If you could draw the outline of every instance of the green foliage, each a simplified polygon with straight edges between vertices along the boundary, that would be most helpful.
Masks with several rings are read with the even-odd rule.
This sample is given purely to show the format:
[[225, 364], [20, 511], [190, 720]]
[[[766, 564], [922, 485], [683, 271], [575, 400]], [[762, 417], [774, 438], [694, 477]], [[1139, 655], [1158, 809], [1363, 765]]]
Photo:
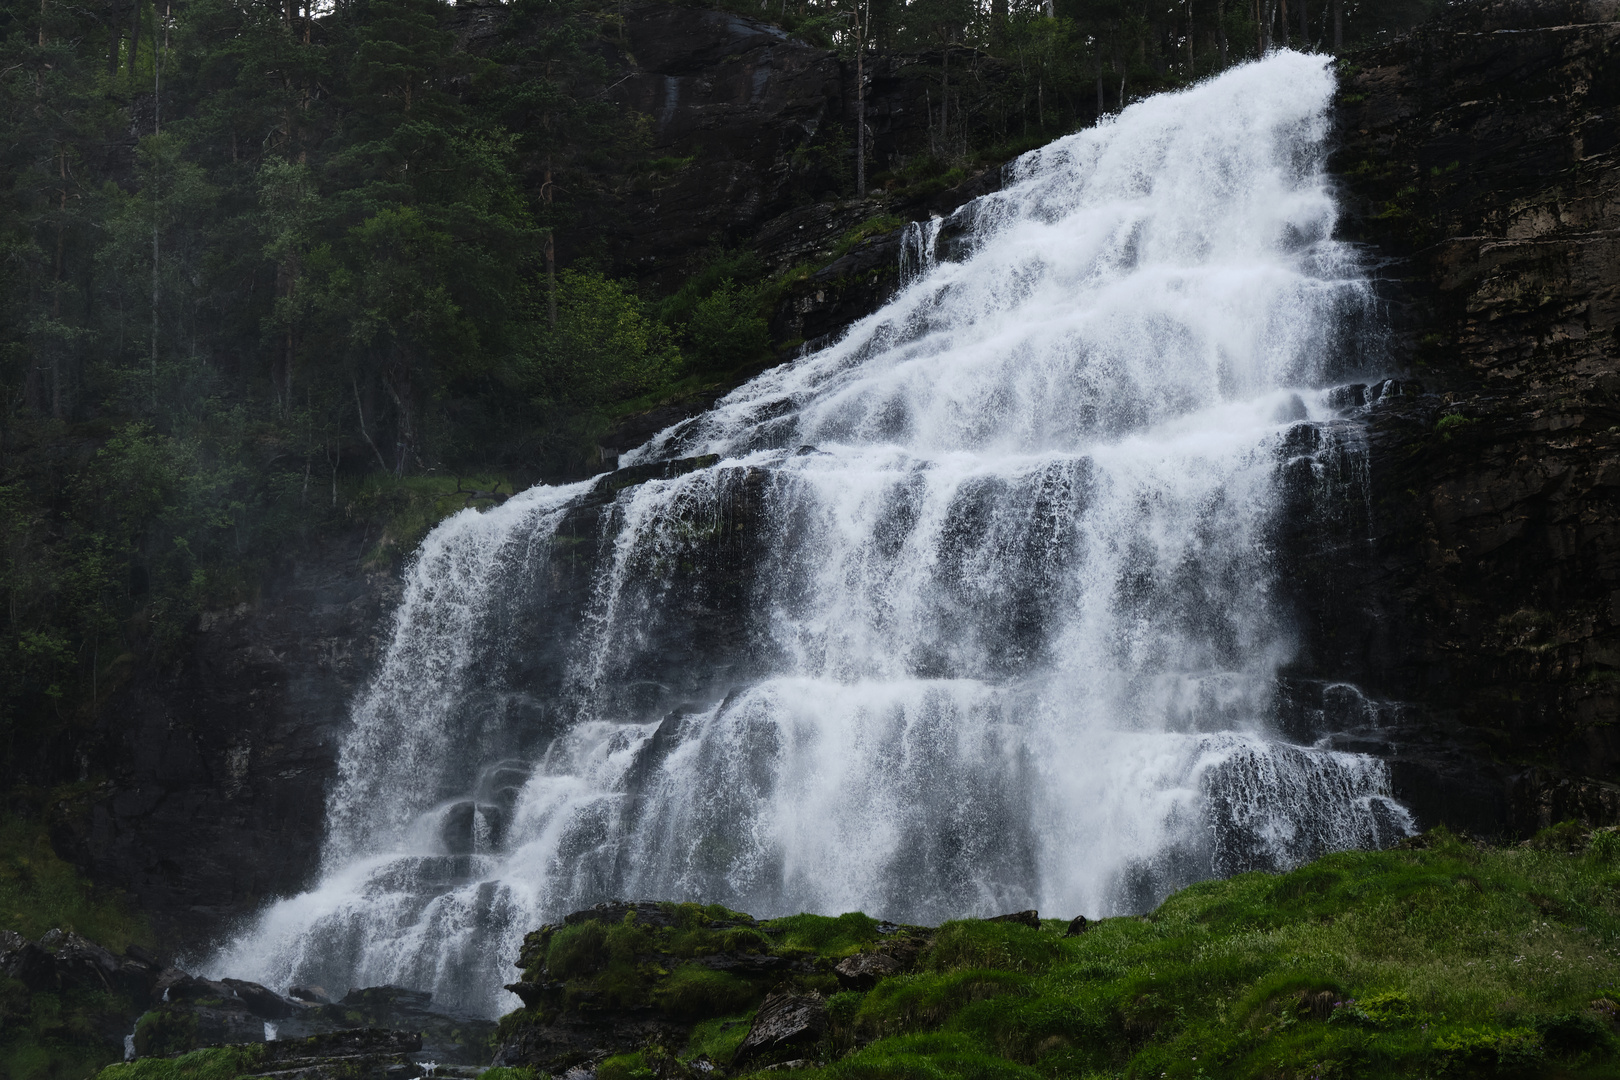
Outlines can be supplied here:
[[556, 286], [557, 329], [539, 335], [534, 355], [525, 361], [524, 377], [539, 404], [567, 404], [599, 407], [617, 399], [637, 396], [668, 382], [681, 367], [681, 355], [670, 331], [650, 316], [637, 296], [626, 285], [594, 272], [567, 270], [558, 274]]
[[478, 1074], [477, 1080], [540, 1080], [540, 1075], [531, 1067], [506, 1067], [502, 1066], [485, 1070]]
[[759, 303], [754, 291], [742, 287], [726, 278], [708, 295], [695, 304], [686, 332], [693, 367], [700, 372], [726, 371], [770, 355], [771, 339], [766, 320], [758, 313]]
[[1436, 431], [1441, 434], [1443, 440], [1448, 440], [1455, 434], [1477, 423], [1477, 420], [1468, 418], [1459, 413], [1449, 413], [1441, 417], [1436, 424]]

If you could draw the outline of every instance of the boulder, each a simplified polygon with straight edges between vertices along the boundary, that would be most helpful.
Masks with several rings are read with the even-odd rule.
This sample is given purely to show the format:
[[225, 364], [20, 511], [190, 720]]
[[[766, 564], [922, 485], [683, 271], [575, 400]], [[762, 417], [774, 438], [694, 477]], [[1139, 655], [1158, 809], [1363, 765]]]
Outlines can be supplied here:
[[36, 944], [12, 931], [0, 931], [0, 971], [24, 983], [30, 990], [41, 991], [51, 987], [54, 981], [54, 967], [52, 957]]
[[227, 978], [220, 981], [232, 990], [249, 1011], [262, 1018], [270, 1020], [281, 1020], [294, 1013], [297, 1007], [279, 995], [260, 984], [236, 979]]
[[734, 1054], [733, 1065], [740, 1066], [752, 1059], [773, 1054], [786, 1049], [812, 1047], [829, 1029], [829, 1019], [824, 997], [818, 993], [774, 992], [766, 997], [757, 1012], [750, 1030]]
[[1089, 925], [1087, 918], [1082, 915], [1077, 915], [1070, 923], [1064, 934], [1065, 938], [1078, 936], [1087, 932]]
[[851, 990], [868, 990], [881, 979], [900, 972], [903, 966], [894, 957], [880, 953], [863, 953], [845, 958], [836, 965], [835, 970], [841, 986]]

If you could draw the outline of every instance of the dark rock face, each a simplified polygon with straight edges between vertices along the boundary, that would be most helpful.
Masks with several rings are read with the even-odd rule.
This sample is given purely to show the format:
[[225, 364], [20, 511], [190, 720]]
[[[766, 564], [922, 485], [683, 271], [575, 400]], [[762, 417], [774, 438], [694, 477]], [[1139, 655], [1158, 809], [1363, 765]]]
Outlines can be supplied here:
[[819, 993], [796, 994], [779, 992], [768, 995], [760, 1006], [747, 1035], [734, 1054], [733, 1065], [740, 1065], [761, 1055], [812, 1046], [828, 1031], [829, 1023], [825, 1000]]
[[97, 877], [125, 889], [169, 939], [197, 945], [269, 897], [295, 890], [309, 881], [317, 866], [327, 783], [334, 773], [336, 748], [351, 699], [371, 667], [397, 586], [390, 577], [367, 573], [358, 565], [365, 539], [358, 535], [303, 554], [254, 604], [202, 615], [191, 647], [179, 664], [141, 678], [103, 713], [97, 764], [113, 779], [83, 801], [58, 807], [52, 829], [55, 845]]
[[878, 953], [861, 953], [841, 961], [834, 967], [841, 986], [846, 989], [857, 990], [867, 990], [876, 984], [879, 980], [902, 970], [902, 965], [893, 957]]
[[176, 971], [165, 994], [157, 993], [134, 1029], [134, 1048], [137, 1056], [170, 1056], [206, 1046], [264, 1044], [268, 1060], [278, 1055], [343, 1057], [363, 1051], [347, 1048], [385, 1035], [391, 1038], [409, 1032], [410, 1048], [387, 1053], [418, 1052], [426, 1059], [442, 1063], [472, 1066], [486, 1064], [490, 1055], [488, 1040], [494, 1026], [491, 1021], [434, 1010], [431, 994], [390, 986], [353, 990], [337, 1003], [315, 1003], [281, 996], [258, 984], [228, 978], [218, 981], [193, 978]]
[[1341, 83], [1340, 146], [1334, 160], [1351, 213], [1346, 229], [1385, 258], [1383, 287], [1397, 319], [1391, 357], [1416, 377], [1369, 408], [1371, 541], [1312, 579], [1306, 615], [1312, 668], [1414, 707], [1399, 718], [1400, 740], [1412, 748], [1395, 762], [1401, 793], [1425, 818], [1530, 830], [1570, 815], [1612, 821], [1620, 803], [1620, 600], [1620, 235], [1620, 30], [1614, 3], [1480, 3], [1447, 9], [1446, 22], [1355, 58]]

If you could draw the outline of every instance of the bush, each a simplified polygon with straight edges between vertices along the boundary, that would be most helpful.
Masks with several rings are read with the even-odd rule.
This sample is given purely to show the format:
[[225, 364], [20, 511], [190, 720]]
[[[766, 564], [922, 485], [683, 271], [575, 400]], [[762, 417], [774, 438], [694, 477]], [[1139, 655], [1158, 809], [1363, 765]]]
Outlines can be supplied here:
[[740, 287], [732, 280], [726, 279], [709, 295], [696, 303], [686, 328], [691, 368], [701, 372], [722, 372], [771, 355], [771, 337], [766, 320], [760, 315], [758, 298], [752, 290]]
[[1482, 1069], [1508, 1074], [1537, 1066], [1544, 1058], [1542, 1038], [1535, 1030], [1528, 1028], [1513, 1028], [1504, 1030], [1468, 1029], [1442, 1035], [1435, 1041], [1434, 1048], [1441, 1072], [1460, 1075], [1478, 1075]]

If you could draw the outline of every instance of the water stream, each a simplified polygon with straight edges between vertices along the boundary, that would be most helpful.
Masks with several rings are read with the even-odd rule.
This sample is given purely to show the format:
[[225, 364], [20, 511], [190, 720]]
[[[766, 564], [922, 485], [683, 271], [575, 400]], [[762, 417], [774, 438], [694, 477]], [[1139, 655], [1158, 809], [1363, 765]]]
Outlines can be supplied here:
[[[1281, 52], [1177, 94], [1159, 96], [1017, 160], [1004, 188], [908, 239], [909, 284], [835, 345], [763, 375], [624, 458], [623, 466], [714, 454], [718, 463], [622, 489], [605, 509], [589, 484], [532, 489], [487, 512], [464, 511], [431, 533], [411, 569], [384, 662], [355, 708], [329, 810], [323, 877], [310, 892], [272, 905], [212, 966], [276, 986], [308, 981], [335, 989], [389, 982], [430, 990], [444, 1003], [493, 1015], [516, 1004], [501, 988], [525, 930], [606, 897], [701, 899], [763, 915], [854, 910], [919, 922], [1032, 907], [1063, 917], [1144, 910], [1181, 883], [1247, 869], [1286, 867], [1326, 850], [1386, 844], [1412, 827], [1378, 759], [1284, 741], [1275, 722], [1277, 675], [1297, 649], [1275, 557], [1284, 471], [1347, 429], [1329, 389], [1362, 369], [1373, 298], [1353, 252], [1333, 238], [1336, 208], [1323, 163], [1333, 79], [1324, 58]], [[1324, 481], [1324, 498], [1358, 498]]]

